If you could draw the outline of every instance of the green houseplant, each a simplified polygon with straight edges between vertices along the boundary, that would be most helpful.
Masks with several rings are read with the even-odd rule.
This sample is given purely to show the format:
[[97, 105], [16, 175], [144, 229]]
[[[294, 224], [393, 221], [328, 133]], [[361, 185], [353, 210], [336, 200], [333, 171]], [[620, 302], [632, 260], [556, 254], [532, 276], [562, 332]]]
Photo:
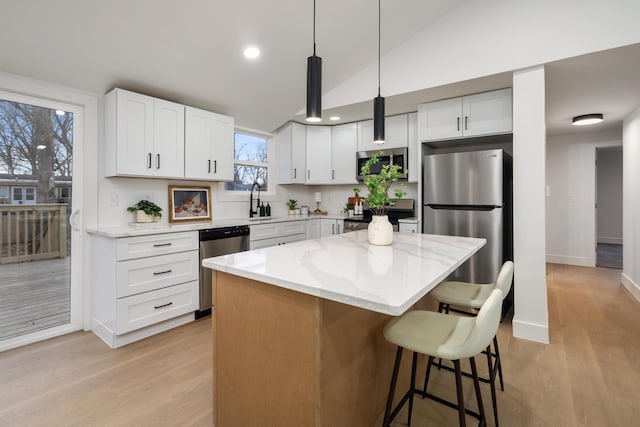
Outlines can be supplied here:
[[161, 217], [162, 208], [161, 208], [152, 202], [145, 200], [141, 200], [134, 205], [127, 208], [127, 211], [132, 212], [137, 212], [137, 222], [153, 222]]
[[293, 215], [295, 214], [295, 210], [297, 207], [297, 200], [293, 199], [289, 199], [286, 203], [289, 209], [289, 215]]
[[[391, 244], [393, 237], [393, 228], [388, 219], [387, 214], [389, 207], [395, 205], [395, 201], [390, 197], [389, 192], [391, 185], [399, 180], [400, 176], [407, 173], [406, 168], [404, 171], [399, 165], [383, 165], [379, 174], [371, 174], [371, 166], [380, 162], [378, 156], [385, 153], [381, 151], [370, 158], [361, 168], [361, 175], [365, 177], [364, 182], [369, 192], [366, 198], [369, 208], [373, 214], [372, 221], [369, 226], [369, 243], [376, 245], [387, 245]], [[399, 199], [406, 195], [405, 186], [403, 183], [400, 188], [396, 189], [394, 193], [395, 198]]]

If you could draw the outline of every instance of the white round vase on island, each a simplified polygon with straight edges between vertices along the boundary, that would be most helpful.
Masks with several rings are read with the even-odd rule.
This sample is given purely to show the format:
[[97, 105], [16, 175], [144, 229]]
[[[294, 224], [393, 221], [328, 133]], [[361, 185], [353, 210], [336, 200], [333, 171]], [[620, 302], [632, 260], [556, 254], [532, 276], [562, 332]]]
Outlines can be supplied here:
[[380, 216], [374, 215], [368, 227], [368, 237], [369, 243], [373, 245], [384, 246], [391, 245], [393, 238], [393, 226], [389, 221], [387, 215]]

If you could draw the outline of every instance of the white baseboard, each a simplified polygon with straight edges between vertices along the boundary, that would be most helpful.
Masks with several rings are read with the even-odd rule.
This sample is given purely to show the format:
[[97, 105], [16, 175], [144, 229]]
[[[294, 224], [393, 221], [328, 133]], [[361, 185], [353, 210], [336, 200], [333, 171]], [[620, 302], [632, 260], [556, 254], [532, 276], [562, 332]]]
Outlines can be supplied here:
[[121, 335], [117, 335], [108, 327], [102, 323], [94, 319], [93, 332], [108, 345], [114, 349], [133, 342], [193, 321], [195, 318], [194, 311], [180, 316]]
[[595, 267], [595, 259], [592, 261], [585, 257], [566, 256], [560, 255], [554, 255], [546, 254], [546, 262], [548, 263], [563, 264], [580, 266], [589, 267]]
[[612, 244], [623, 244], [623, 239], [620, 237], [616, 237], [598, 236], [597, 238], [597, 242], [599, 243]]
[[622, 273], [621, 278], [621, 282], [626, 289], [639, 301], [640, 301], [640, 286], [639, 284], [634, 282], [631, 278], [624, 273]]
[[520, 321], [512, 319], [513, 337], [525, 339], [545, 344], [549, 344], [549, 331], [547, 325], [535, 324], [528, 322]]

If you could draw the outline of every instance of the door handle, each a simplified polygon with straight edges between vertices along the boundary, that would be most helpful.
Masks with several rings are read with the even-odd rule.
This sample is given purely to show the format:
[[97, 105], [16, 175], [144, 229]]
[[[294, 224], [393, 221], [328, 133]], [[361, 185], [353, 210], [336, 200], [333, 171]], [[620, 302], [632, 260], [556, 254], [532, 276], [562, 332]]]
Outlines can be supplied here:
[[171, 269], [167, 270], [158, 272], [153, 272], [154, 277], [155, 276], [165, 274], [171, 273], [173, 271]]
[[79, 231], [79, 218], [80, 210], [76, 210], [70, 215], [69, 220], [69, 224], [72, 228], [73, 230], [78, 231]]
[[335, 170], [332, 170], [332, 180], [335, 180]]
[[460, 117], [457, 117], [457, 130], [460, 131]]
[[208, 163], [208, 173], [211, 173], [211, 161], [209, 158]]
[[335, 224], [332, 224], [332, 234], [336, 234], [335, 231]]
[[160, 169], [160, 154], [157, 154], [157, 165], [156, 169]]
[[170, 302], [168, 303], [156, 306], [154, 306], [154, 309], [159, 309], [165, 307], [170, 306], [174, 303]]
[[297, 178], [297, 170], [295, 167], [293, 170], [293, 177], [294, 179]]
[[218, 173], [217, 172], [217, 160], [214, 160], [214, 174]]
[[308, 170], [308, 179], [310, 179], [310, 170]]
[[465, 116], [465, 130], [468, 130], [468, 116]]
[[167, 242], [169, 243], [155, 244], [154, 243], [153, 247], [162, 247], [171, 246], [172, 244], [172, 242]]
[[152, 165], [151, 163], [152, 161], [152, 153], [148, 153], [147, 168], [150, 169], [151, 169]]

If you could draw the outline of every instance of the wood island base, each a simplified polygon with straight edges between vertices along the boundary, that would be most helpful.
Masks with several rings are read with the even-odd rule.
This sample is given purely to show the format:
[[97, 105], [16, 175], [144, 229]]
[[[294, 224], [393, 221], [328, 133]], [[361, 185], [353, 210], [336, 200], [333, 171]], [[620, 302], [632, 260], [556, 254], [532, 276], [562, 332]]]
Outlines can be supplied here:
[[[308, 295], [218, 271], [213, 271], [213, 403], [214, 423], [216, 427], [270, 426], [367, 427], [381, 426], [396, 348], [384, 339], [383, 329], [391, 316]], [[405, 352], [397, 390], [406, 390], [409, 384], [410, 354]]]

